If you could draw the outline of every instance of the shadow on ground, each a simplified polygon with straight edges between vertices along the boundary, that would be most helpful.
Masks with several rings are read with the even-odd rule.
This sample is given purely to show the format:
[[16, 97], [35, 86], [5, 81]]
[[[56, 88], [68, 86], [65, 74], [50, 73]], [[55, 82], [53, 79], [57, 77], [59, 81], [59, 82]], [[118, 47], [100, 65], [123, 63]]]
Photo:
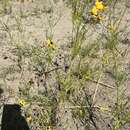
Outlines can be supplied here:
[[28, 125], [25, 119], [21, 114], [21, 107], [17, 104], [6, 104], [5, 106], [4, 104], [2, 119], [2, 123], [1, 130], [30, 130]]

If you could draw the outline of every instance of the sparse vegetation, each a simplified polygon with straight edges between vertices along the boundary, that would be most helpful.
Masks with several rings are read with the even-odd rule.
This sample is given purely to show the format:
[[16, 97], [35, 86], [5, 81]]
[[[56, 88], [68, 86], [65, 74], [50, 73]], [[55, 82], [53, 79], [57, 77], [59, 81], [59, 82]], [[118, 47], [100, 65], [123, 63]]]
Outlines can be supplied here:
[[0, 99], [3, 103], [8, 99], [15, 99], [14, 103], [18, 103], [21, 107], [22, 113], [26, 119], [31, 130], [112, 130], [130, 130], [130, 124], [129, 81], [130, 63], [129, 59], [130, 53], [130, 41], [129, 37], [130, 33], [129, 21], [130, 1], [128, 0], [56, 0], [32, 0], [34, 1], [24, 0], [19, 1], [11, 0], [0, 0], [0, 46], [1, 53], [0, 58], [1, 65], [0, 68], [0, 91], [4, 90], [3, 94], [1, 94]]

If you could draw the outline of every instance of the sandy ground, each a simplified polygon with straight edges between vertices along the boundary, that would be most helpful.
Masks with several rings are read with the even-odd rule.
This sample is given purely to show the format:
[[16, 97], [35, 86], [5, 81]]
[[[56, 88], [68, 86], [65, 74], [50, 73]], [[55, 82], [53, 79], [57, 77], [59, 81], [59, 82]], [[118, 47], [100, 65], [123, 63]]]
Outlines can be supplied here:
[[[41, 44], [41, 42], [45, 40], [46, 32], [47, 31], [49, 31], [48, 23], [47, 19], [49, 13], [44, 13], [52, 9], [55, 11], [52, 14], [52, 24], [59, 19], [56, 26], [53, 28], [54, 34], [54, 41], [58, 46], [61, 44], [63, 45], [71, 32], [72, 27], [71, 20], [71, 10], [64, 6], [63, 2], [57, 2], [56, 4], [52, 3], [51, 4], [46, 0], [39, 0], [34, 2], [28, 1], [23, 2], [25, 3], [17, 2], [17, 1], [10, 4], [11, 6], [11, 11], [10, 13], [10, 8], [7, 7], [7, 14], [5, 15], [3, 14], [0, 18], [1, 25], [0, 26], [1, 30], [0, 31], [0, 61], [0, 74], [1, 72], [0, 78], [1, 76], [0, 83], [0, 87], [5, 91], [2, 95], [1, 102], [3, 98], [4, 99], [7, 99], [3, 102], [5, 103], [9, 103], [10, 104], [17, 103], [16, 99], [17, 97], [18, 87], [21, 83], [20, 82], [25, 80], [26, 79], [26, 81], [30, 79], [30, 73], [26, 72], [23, 74], [27, 77], [24, 79], [21, 79], [21, 74], [17, 73], [17, 70], [13, 72], [6, 77], [6, 80], [3, 80], [3, 76], [4, 74], [9, 72], [10, 70], [9, 69], [10, 67], [15, 69], [16, 61], [16, 56], [12, 54], [13, 47], [10, 43], [10, 37], [8, 33], [3, 27], [6, 23], [10, 31], [13, 38], [13, 41], [18, 42], [24, 42], [27, 44]], [[0, 110], [0, 123], [1, 121], [3, 107], [1, 107]], [[20, 18], [20, 13], [21, 9], [24, 16], [22, 17], [24, 18]], [[21, 32], [18, 31], [18, 22], [20, 22], [20, 26]], [[32, 90], [33, 94], [34, 93], [36, 91]], [[52, 5], [54, 7], [48, 6], [52, 4]]]
[[[4, 103], [16, 103], [15, 98], [17, 97], [18, 87], [21, 83], [21, 81], [28, 80], [30, 77], [30, 73], [29, 73], [25, 71], [26, 78], [24, 77], [26, 79], [21, 79], [21, 74], [17, 73], [16, 71], [11, 74], [7, 75], [6, 79], [5, 80], [3, 79], [4, 75], [4, 74], [8, 73], [10, 66], [15, 68], [16, 64], [16, 56], [12, 54], [13, 47], [12, 44], [14, 43], [10, 43], [10, 38], [9, 34], [3, 27], [5, 24], [8, 25], [8, 29], [10, 30], [12, 37], [13, 35], [13, 40], [11, 40], [19, 43], [20, 42], [24, 42], [27, 44], [40, 44], [45, 38], [46, 34], [46, 30], [48, 30], [48, 26], [47, 15], [49, 15], [44, 12], [46, 12], [53, 8], [48, 4], [47, 0], [46, 1], [42, 0], [38, 0], [38, 1], [31, 2], [27, 2], [25, 1], [24, 3], [16, 2], [11, 3], [12, 8], [11, 10], [8, 6], [7, 10], [7, 14], [5, 16], [4, 14], [0, 16], [0, 71], [0, 87], [4, 89], [3, 98], [9, 97], [9, 99]], [[53, 5], [54, 6], [54, 10], [52, 19], [55, 19], [51, 22], [55, 22], [56, 18], [60, 18], [53, 30], [54, 32], [54, 42], [63, 49], [61, 52], [64, 51], [65, 54], [66, 52], [66, 42], [68, 39], [71, 33], [72, 29], [71, 14], [71, 10], [65, 6], [63, 2], [61, 1], [60, 1]], [[97, 106], [107, 106], [111, 107], [112, 104], [113, 106], [114, 101], [115, 91], [112, 90], [114, 89], [107, 88], [103, 88], [105, 87], [99, 85], [98, 91], [96, 95], [96, 99], [95, 101]], [[74, 130], [75, 128], [71, 119], [68, 119], [68, 117], [71, 117], [69, 111], [66, 117], [65, 115], [63, 121], [61, 120], [62, 125], [64, 121], [64, 120], [68, 120], [67, 126], [63, 127], [68, 127], [67, 130]], [[105, 83], [105, 84], [109, 83], [112, 86], [114, 86], [114, 82], [110, 75], [108, 74], [107, 74], [102, 76], [101, 82]], [[130, 58], [130, 54], [128, 54], [126, 58], [127, 59], [123, 59], [123, 69], [128, 68], [130, 63], [129, 58]], [[129, 81], [128, 79], [124, 85], [124, 87], [128, 90], [126, 93], [126, 97], [130, 99], [130, 94]], [[121, 25], [126, 25], [126, 22], [129, 21], [129, 17], [130, 10], [128, 10], [128, 11], [124, 17], [123, 24]], [[100, 25], [96, 25], [98, 29], [93, 34], [94, 37], [98, 36], [100, 28]], [[95, 89], [95, 87], [96, 87], [94, 83], [90, 83], [92, 87], [91, 88], [92, 94]], [[128, 47], [129, 46], [125, 45], [123, 46], [119, 46], [119, 48], [124, 49]], [[23, 17], [22, 18], [18, 17], [20, 16], [20, 11], [22, 10]], [[89, 38], [88, 41], [92, 40], [92, 37]], [[18, 28], [20, 28], [21, 32], [18, 31]], [[91, 33], [90, 31], [88, 35], [92, 34]], [[130, 126], [126, 127], [130, 129]], [[103, 128], [101, 129], [106, 130], [104, 126], [104, 129]], [[3, 110], [1, 109], [0, 113]], [[127, 29], [128, 31], [129, 33], [129, 29]], [[103, 125], [106, 126], [106, 124]]]

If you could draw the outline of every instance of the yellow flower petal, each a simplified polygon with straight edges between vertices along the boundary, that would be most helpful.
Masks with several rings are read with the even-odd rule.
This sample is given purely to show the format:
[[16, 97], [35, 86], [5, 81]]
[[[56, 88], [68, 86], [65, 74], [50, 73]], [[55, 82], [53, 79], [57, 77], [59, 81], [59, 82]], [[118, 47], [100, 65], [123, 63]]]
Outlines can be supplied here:
[[98, 10], [104, 10], [105, 6], [104, 6], [103, 2], [98, 2], [100, 1], [96, 0], [95, 6], [97, 9]]
[[18, 104], [23, 107], [27, 104], [26, 103], [24, 99], [19, 99], [18, 103], [20, 103]]
[[57, 46], [56, 46], [52, 40], [48, 39], [46, 41], [48, 47], [53, 48], [51, 49], [56, 49]]
[[98, 13], [98, 9], [94, 6], [93, 6], [90, 12], [93, 14], [91, 15], [97, 15]]
[[51, 130], [51, 127], [49, 126], [45, 129], [47, 130]]

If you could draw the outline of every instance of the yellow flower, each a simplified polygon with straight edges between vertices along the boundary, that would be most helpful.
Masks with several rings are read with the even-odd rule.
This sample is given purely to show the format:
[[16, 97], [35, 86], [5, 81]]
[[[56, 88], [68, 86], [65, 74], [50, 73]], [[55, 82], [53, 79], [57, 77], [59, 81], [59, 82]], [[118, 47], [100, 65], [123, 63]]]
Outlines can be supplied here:
[[53, 48], [51, 49], [56, 49], [56, 45], [54, 43], [51, 39], [47, 39], [46, 42], [48, 47]]
[[97, 10], [96, 6], [93, 6], [90, 12], [93, 14], [91, 15], [97, 15], [98, 13], [98, 8]]
[[29, 116], [26, 118], [27, 122], [31, 122], [32, 120], [32, 118], [33, 117]]
[[98, 0], [96, 0], [95, 5], [96, 9], [99, 10], [104, 10], [105, 6], [104, 6], [103, 2], [102, 2]]
[[45, 129], [47, 130], [51, 130], [51, 127], [49, 126]]
[[20, 103], [18, 104], [23, 107], [27, 104], [26, 103], [24, 99], [19, 99], [18, 103]]

